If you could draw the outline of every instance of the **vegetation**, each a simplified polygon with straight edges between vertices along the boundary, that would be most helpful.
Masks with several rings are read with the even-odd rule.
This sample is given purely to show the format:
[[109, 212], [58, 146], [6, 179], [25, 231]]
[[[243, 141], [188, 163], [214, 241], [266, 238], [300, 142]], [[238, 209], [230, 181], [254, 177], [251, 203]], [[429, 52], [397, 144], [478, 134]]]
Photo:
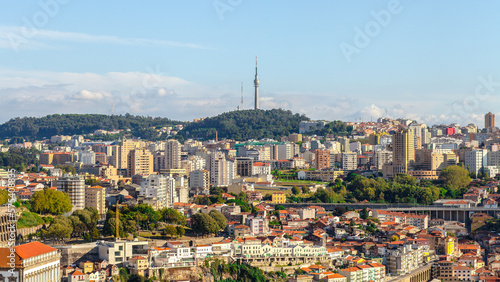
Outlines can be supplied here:
[[39, 191], [34, 193], [30, 200], [30, 203], [33, 211], [42, 214], [48, 214], [46, 213], [55, 214], [62, 214], [71, 211], [72, 207], [71, 200], [67, 193], [46, 188], [46, 189]]
[[[241, 264], [227, 264], [220, 260], [217, 259], [213, 261], [207, 260], [205, 262], [205, 266], [210, 269], [211, 274], [214, 276], [214, 281], [225, 282], [265, 282], [269, 281], [264, 274], [262, 270], [256, 267]], [[223, 274], [228, 274], [232, 276], [232, 278], [223, 279]], [[279, 273], [274, 274], [282, 277], [283, 274]]]
[[[171, 224], [186, 225], [186, 217], [174, 209], [169, 208], [157, 211], [153, 209], [150, 205], [144, 204], [140, 204], [129, 207], [125, 206], [120, 209], [119, 221], [119, 229], [120, 237], [125, 237], [130, 233], [134, 233], [140, 230], [148, 230], [152, 231], [156, 230], [158, 226], [158, 222], [163, 222]], [[108, 236], [116, 236], [116, 220], [115, 211], [109, 209], [108, 211], [102, 232], [103, 235]], [[182, 229], [172, 226], [175, 230], [175, 234], [169, 226], [169, 230], [165, 230], [166, 235], [172, 235], [183, 236], [185, 232], [184, 227]]]
[[200, 213], [194, 214], [191, 218], [193, 231], [197, 234], [205, 235], [209, 234], [213, 234], [219, 231], [220, 227], [218, 223], [214, 218], [209, 215], [208, 214], [199, 212]]
[[38, 214], [27, 211], [23, 211], [17, 222], [17, 228], [34, 227], [45, 223], [45, 220], [38, 215]]
[[158, 134], [155, 128], [168, 125], [183, 124], [182, 122], [175, 121], [165, 118], [156, 117], [156, 118], [149, 117], [135, 116], [129, 114], [121, 115], [77, 114], [55, 114], [39, 118], [32, 117], [14, 118], [5, 123], [0, 126], [0, 138], [10, 138], [17, 137], [27, 140], [38, 140], [56, 135], [78, 135], [91, 133], [98, 129], [111, 130], [123, 130], [130, 129], [133, 135], [145, 139], [150, 139], [159, 138]]
[[6, 204], [9, 200], [10, 199], [8, 190], [7, 189], [4, 189], [0, 190], [0, 205]]
[[223, 214], [216, 210], [213, 210], [209, 212], [209, 216], [211, 216], [217, 223], [219, 227], [219, 230], [224, 230], [226, 227], [228, 222], [226, 218]]
[[269, 138], [277, 139], [282, 136], [286, 136], [291, 133], [298, 132], [300, 121], [309, 120], [306, 116], [292, 113], [293, 112], [280, 109], [274, 109], [270, 110], [246, 110], [227, 112], [214, 117], [207, 118], [200, 122], [188, 124], [183, 130], [178, 133], [178, 137], [190, 138], [215, 139], [216, 131], [219, 138], [230, 138], [236, 140], [243, 140]]
[[31, 164], [38, 166], [40, 163], [38, 157], [41, 152], [35, 149], [29, 149], [12, 147], [6, 152], [0, 152], [0, 167], [13, 168], [18, 171], [25, 171], [26, 167]]
[[[445, 181], [440, 180], [434, 181], [422, 181], [418, 184], [415, 178], [406, 174], [398, 174], [391, 180], [386, 180], [382, 178], [367, 178], [351, 173], [346, 177], [344, 182], [339, 179], [329, 185], [327, 189], [319, 188], [314, 194], [300, 195], [303, 197], [288, 196], [287, 201], [291, 202], [344, 203], [342, 202], [353, 203], [366, 200], [370, 202], [389, 203], [411, 203], [428, 205], [441, 198], [460, 198], [467, 190], [467, 186], [470, 182], [467, 171], [457, 166], [451, 166], [453, 167], [445, 171]], [[339, 210], [333, 213], [339, 215], [344, 212]]]
[[45, 237], [51, 238], [55, 240], [62, 240], [66, 238], [70, 238], [71, 235], [73, 231], [72, 220], [67, 217], [65, 217], [61, 215], [58, 215], [54, 220], [49, 227], [45, 233]]
[[315, 134], [319, 136], [344, 136], [349, 134], [352, 132], [353, 128], [352, 126], [349, 126], [343, 122], [339, 120], [335, 121], [333, 121], [326, 124], [324, 128], [311, 132], [308, 133], [311, 134]]
[[441, 173], [441, 177], [445, 179], [445, 184], [448, 188], [452, 190], [456, 190], [467, 187], [471, 181], [471, 179], [467, 170], [459, 166], [451, 165], [443, 169]]

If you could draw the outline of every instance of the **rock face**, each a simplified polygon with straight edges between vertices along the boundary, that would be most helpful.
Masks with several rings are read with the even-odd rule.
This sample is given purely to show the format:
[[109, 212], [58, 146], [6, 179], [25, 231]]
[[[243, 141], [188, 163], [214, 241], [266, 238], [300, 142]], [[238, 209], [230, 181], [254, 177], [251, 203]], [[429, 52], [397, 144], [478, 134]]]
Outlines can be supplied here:
[[[162, 272], [162, 280], [170, 281], [173, 280], [184, 280], [195, 281], [210, 282], [214, 282], [215, 280], [213, 276], [207, 268], [203, 267], [185, 267], [187, 268], [164, 269]], [[153, 274], [152, 276], [159, 278], [160, 274]]]

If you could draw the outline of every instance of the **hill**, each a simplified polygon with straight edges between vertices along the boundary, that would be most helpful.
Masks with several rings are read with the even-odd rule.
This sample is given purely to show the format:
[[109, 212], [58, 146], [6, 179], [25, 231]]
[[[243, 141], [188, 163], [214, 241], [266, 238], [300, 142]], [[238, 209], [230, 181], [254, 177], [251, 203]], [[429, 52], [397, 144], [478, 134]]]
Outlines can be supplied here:
[[300, 120], [301, 121], [310, 119], [304, 115], [294, 114], [290, 111], [279, 109], [274, 109], [270, 110], [246, 110], [227, 112], [214, 117], [207, 118], [199, 122], [188, 124], [184, 129], [179, 132], [180, 137], [186, 138], [211, 139], [215, 139], [217, 130], [219, 139], [226, 138], [241, 141], [251, 139], [271, 138], [278, 139], [291, 133], [298, 133]]
[[35, 140], [45, 138], [49, 138], [55, 135], [66, 135], [89, 134], [98, 129], [111, 130], [123, 130], [130, 129], [132, 134], [137, 137], [141, 137], [147, 139], [153, 139], [159, 135], [154, 128], [169, 125], [186, 124], [178, 121], [173, 121], [167, 118], [135, 116], [129, 114], [121, 115], [77, 114], [55, 114], [39, 118], [32, 117], [14, 118], [5, 123], [0, 126], [0, 138], [11, 138], [18, 137], [27, 140]]

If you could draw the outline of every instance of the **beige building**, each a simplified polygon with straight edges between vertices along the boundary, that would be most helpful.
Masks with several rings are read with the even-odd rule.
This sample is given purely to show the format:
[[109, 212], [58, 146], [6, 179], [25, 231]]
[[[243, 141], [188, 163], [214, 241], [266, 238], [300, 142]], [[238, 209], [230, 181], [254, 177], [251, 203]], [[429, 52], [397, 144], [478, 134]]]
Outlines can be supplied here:
[[182, 145], [176, 140], [172, 139], [167, 141], [165, 148], [165, 168], [168, 169], [180, 169], [181, 167], [181, 149]]
[[152, 153], [148, 150], [144, 149], [135, 149], [129, 152], [128, 159], [128, 165], [127, 172], [129, 177], [134, 175], [141, 174], [146, 176], [153, 173], [153, 157]]
[[128, 167], [128, 156], [131, 151], [135, 149], [137, 145], [135, 141], [126, 139], [122, 141], [121, 145], [117, 145], [112, 148], [112, 155], [110, 159], [110, 163], [118, 169], [127, 169]]
[[105, 201], [106, 195], [105, 188], [100, 186], [93, 186], [91, 187], [87, 187], [85, 190], [85, 207], [91, 207], [96, 208], [99, 214], [101, 219], [104, 219], [106, 215], [106, 206]]
[[393, 155], [394, 167], [393, 165], [394, 174], [401, 173], [407, 173], [410, 166], [414, 164], [415, 158], [415, 147], [414, 142], [415, 140], [414, 135], [412, 130], [403, 129], [393, 135]]
[[457, 161], [457, 156], [450, 150], [440, 150], [424, 149], [416, 150], [415, 159], [416, 167], [422, 170], [426, 170], [439, 171], [443, 170], [444, 168], [450, 165], [456, 165]]
[[210, 182], [210, 172], [207, 170], [194, 170], [196, 171], [192, 171], [189, 175], [189, 187], [192, 194], [203, 194], [207, 195], [209, 194]]
[[140, 256], [136, 256], [129, 259], [129, 266], [131, 270], [131, 274], [137, 274], [142, 276], [146, 276], [145, 275], [146, 270], [149, 268], [149, 265], [147, 257]]

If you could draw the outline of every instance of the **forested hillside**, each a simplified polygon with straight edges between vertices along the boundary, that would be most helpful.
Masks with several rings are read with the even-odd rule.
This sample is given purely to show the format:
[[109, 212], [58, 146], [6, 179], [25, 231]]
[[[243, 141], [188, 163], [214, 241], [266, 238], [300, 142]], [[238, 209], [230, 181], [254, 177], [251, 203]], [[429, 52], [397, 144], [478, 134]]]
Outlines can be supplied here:
[[32, 117], [14, 118], [5, 123], [0, 126], [0, 138], [5, 138], [20, 137], [29, 140], [48, 138], [55, 135], [67, 135], [88, 134], [99, 129], [109, 130], [130, 129], [135, 136], [146, 138], [150, 137], [154, 133], [151, 127], [155, 127], [179, 124], [184, 124], [178, 121], [173, 121], [167, 118], [135, 116], [129, 114], [123, 115], [119, 115], [81, 114], [56, 114], [38, 118]]
[[227, 112], [217, 116], [204, 119], [203, 121], [188, 124], [183, 130], [178, 133], [183, 137], [188, 138], [215, 139], [216, 131], [219, 139], [228, 138], [241, 141], [251, 139], [271, 138], [278, 139], [291, 133], [298, 133], [300, 120], [301, 121], [310, 119], [304, 115], [294, 114], [290, 111], [279, 109], [274, 109], [270, 110], [247, 110]]

